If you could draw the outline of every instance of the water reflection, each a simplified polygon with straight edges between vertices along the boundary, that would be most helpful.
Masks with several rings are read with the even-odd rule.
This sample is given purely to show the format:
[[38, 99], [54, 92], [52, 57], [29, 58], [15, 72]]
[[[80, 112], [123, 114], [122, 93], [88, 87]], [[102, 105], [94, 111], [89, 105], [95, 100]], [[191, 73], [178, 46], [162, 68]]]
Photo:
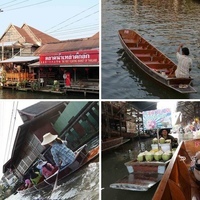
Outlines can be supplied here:
[[[152, 87], [152, 81], [141, 72], [135, 71], [135, 67], [131, 67], [135, 74], [124, 71], [131, 65], [126, 62], [120, 62], [118, 53], [122, 48], [117, 35], [118, 30], [125, 28], [136, 30], [145, 38], [174, 61], [177, 62], [176, 60], [175, 53], [179, 44], [184, 43], [190, 50], [194, 65], [191, 72], [191, 76], [194, 78], [193, 83], [194, 88], [197, 90], [198, 94], [191, 94], [185, 97], [188, 98], [200, 98], [200, 88], [197, 86], [200, 84], [199, 75], [200, 60], [199, 56], [200, 38], [200, 20], [199, 22], [200, 14], [199, 12], [200, 4], [190, 0], [186, 1], [178, 0], [169, 1], [151, 0], [125, 0], [121, 1], [117, 0], [103, 0], [102, 3], [102, 98], [118, 98], [183, 98], [176, 94], [170, 91], [165, 92], [165, 88], [158, 91], [156, 87]], [[150, 83], [143, 84], [145, 81]]]

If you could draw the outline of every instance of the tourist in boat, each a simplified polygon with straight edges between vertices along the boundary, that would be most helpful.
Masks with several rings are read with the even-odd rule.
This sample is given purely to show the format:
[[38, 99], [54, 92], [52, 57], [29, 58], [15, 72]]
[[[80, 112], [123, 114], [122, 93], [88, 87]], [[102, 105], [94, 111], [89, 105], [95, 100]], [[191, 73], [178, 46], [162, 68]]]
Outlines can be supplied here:
[[[189, 49], [187, 47], [183, 47], [183, 44], [180, 44], [177, 50], [176, 56], [178, 61], [177, 68], [175, 72], [175, 76], [178, 78], [188, 78], [190, 77], [190, 73], [192, 65], [192, 60], [189, 56], [190, 52], [189, 54]], [[182, 50], [182, 55], [180, 52], [181, 48]]]
[[55, 163], [58, 168], [61, 169], [72, 163], [75, 159], [75, 153], [65, 145], [65, 144], [59, 137], [58, 139], [58, 135], [54, 135], [49, 132], [43, 136], [43, 142], [40, 144], [44, 145], [48, 145], [48, 143], [51, 147], [51, 153], [53, 157]]
[[24, 182], [25, 186], [25, 188], [28, 188], [32, 186], [31, 180], [28, 178], [26, 178]]
[[160, 135], [162, 137], [166, 140], [171, 140], [171, 142], [172, 148], [176, 148], [178, 146], [177, 139], [175, 138], [171, 135], [169, 135], [170, 130], [168, 129], [162, 129]]
[[32, 183], [32, 184], [37, 185], [40, 180], [41, 180], [42, 176], [39, 171], [35, 171], [33, 167], [30, 172], [30, 179]]
[[54, 173], [54, 169], [55, 169], [53, 165], [52, 164], [47, 162], [48, 161], [39, 160], [38, 163], [37, 167], [40, 171], [40, 174], [44, 176], [46, 178], [47, 178], [53, 174]]

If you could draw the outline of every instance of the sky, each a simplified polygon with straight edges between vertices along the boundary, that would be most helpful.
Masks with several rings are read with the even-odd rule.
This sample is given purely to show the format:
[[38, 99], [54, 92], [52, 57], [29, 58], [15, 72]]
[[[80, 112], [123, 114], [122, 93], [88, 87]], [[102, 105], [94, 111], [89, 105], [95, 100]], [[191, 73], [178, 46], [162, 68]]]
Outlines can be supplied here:
[[0, 143], [1, 141], [0, 148], [0, 180], [2, 176], [3, 165], [10, 159], [10, 158], [14, 141], [17, 131], [19, 125], [23, 124], [23, 123], [20, 116], [18, 112], [16, 112], [16, 109], [21, 110], [25, 108], [38, 102], [38, 100], [21, 100], [17, 101], [11, 100], [0, 100], [0, 134], [1, 138]]
[[73, 1], [65, 0], [0, 0], [0, 9], [4, 12], [0, 12], [0, 20], [1, 24], [0, 29], [0, 37], [3, 35], [11, 23], [12, 24], [21, 27], [25, 23], [30, 26], [35, 28], [56, 38], [62, 40], [81, 38], [89, 37], [100, 31], [99, 30], [99, 21], [100, 17], [99, 6], [99, 0], [85, 0], [87, 1], [79, 0], [71, 0]]

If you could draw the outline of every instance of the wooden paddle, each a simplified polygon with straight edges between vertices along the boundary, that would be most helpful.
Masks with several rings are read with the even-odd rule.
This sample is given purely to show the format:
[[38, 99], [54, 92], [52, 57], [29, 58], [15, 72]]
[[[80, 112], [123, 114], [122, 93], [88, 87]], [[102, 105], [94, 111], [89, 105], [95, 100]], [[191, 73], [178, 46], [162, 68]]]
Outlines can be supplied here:
[[54, 191], [57, 187], [58, 178], [59, 170], [60, 169], [58, 169], [55, 181], [53, 189], [51, 193], [50, 200], [52, 197], [52, 195]]

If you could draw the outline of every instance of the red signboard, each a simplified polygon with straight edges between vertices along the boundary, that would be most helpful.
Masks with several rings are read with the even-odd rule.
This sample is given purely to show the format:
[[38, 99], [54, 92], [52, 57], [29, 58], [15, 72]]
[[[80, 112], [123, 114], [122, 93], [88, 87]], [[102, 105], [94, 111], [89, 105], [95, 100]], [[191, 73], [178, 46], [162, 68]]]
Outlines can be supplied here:
[[98, 50], [94, 49], [96, 50], [84, 50], [76, 51], [62, 52], [52, 53], [40, 54], [40, 64], [57, 64], [61, 65], [68, 64], [72, 65], [89, 64], [94, 65], [94, 64], [98, 65], [99, 63], [99, 50]]

